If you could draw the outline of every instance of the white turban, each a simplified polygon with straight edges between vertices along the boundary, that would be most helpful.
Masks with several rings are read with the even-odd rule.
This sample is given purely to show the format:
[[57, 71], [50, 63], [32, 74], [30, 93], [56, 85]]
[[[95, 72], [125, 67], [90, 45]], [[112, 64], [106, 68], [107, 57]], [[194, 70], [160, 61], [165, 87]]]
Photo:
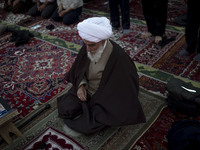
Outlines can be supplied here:
[[78, 24], [77, 26], [78, 32], [81, 38], [87, 40], [87, 41], [96, 42], [110, 38], [110, 37], [112, 34], [112, 27], [109, 20], [105, 17], [91, 17], [93, 18], [89, 18], [79, 23]]

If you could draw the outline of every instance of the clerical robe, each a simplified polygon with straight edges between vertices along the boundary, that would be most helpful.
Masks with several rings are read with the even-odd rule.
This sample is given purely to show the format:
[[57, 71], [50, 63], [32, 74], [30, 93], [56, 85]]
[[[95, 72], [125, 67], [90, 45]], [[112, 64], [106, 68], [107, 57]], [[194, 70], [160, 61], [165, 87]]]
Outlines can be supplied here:
[[[139, 81], [137, 71], [135, 65], [131, 59], [119, 45], [114, 42], [110, 40], [113, 48], [111, 53], [108, 59], [100, 80], [99, 86], [95, 93], [91, 95], [88, 94], [86, 102], [81, 101], [77, 96], [77, 91], [80, 84], [87, 74], [88, 69], [91, 63], [87, 55], [86, 45], [84, 45], [81, 49], [76, 59], [69, 72], [65, 75], [65, 80], [69, 82], [73, 85], [69, 92], [58, 98], [58, 108], [59, 116], [64, 119], [64, 123], [71, 128], [77, 131], [82, 133], [87, 134], [93, 133], [102, 129], [108, 126], [118, 126], [136, 124], [145, 122], [145, 117], [140, 103], [138, 99], [139, 85]], [[74, 116], [72, 117], [67, 117], [60, 113], [70, 109], [70, 105], [66, 102], [71, 100], [71, 99], [81, 107], [77, 107], [77, 114], [79, 117]]]

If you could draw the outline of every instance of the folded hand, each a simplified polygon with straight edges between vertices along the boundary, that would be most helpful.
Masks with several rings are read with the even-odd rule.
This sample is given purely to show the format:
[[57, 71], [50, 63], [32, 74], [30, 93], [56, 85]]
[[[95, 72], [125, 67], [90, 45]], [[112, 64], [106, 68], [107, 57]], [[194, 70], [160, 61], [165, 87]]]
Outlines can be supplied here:
[[86, 97], [87, 99], [87, 94], [86, 89], [84, 85], [82, 85], [78, 88], [77, 93], [77, 97], [82, 101], [86, 101], [87, 100]]

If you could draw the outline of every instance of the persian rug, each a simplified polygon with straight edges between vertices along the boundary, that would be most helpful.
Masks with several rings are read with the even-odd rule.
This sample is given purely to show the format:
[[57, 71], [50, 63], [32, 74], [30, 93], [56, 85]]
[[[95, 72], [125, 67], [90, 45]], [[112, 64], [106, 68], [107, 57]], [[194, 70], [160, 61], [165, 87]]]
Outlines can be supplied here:
[[[137, 23], [133, 22], [131, 24], [131, 32], [127, 35], [123, 35], [122, 30], [113, 31], [113, 35], [111, 39], [117, 42], [120, 46], [124, 48], [124, 49], [134, 62], [136, 62], [156, 68], [169, 73], [196, 81], [200, 82], [199, 72], [200, 74], [200, 66], [198, 62], [192, 59], [196, 56], [195, 55], [189, 56], [180, 56], [178, 53], [186, 47], [185, 38], [182, 28], [175, 27], [170, 25], [166, 30], [166, 39], [173, 39], [171, 42], [160, 45], [154, 43], [154, 38], [144, 39], [143, 36], [144, 32], [147, 30], [146, 25], [142, 24], [142, 21], [138, 21]], [[61, 23], [56, 22], [49, 20], [42, 20], [38, 22], [33, 24], [28, 28], [31, 28], [36, 25], [40, 25], [41, 27], [37, 29], [37, 31], [46, 34], [48, 34], [54, 37], [82, 46], [83, 42], [78, 33], [76, 28], [76, 24], [70, 26], [66, 26]], [[54, 25], [55, 28], [53, 30], [49, 30], [45, 27], [50, 24]], [[81, 18], [84, 18], [84, 12]]]
[[28, 150], [45, 149], [62, 150], [62, 149], [79, 150], [83, 150], [83, 147], [79, 144], [73, 139], [57, 130], [51, 127], [50, 127], [38, 137], [32, 141], [26, 146], [21, 150]]
[[[190, 56], [180, 56], [178, 52], [186, 47], [184, 33], [184, 29], [173, 26], [168, 26], [166, 32], [166, 38], [174, 38], [174, 41], [170, 42], [165, 45], [160, 46], [154, 43], [153, 38], [147, 39], [143, 39], [143, 33], [147, 30], [144, 22], [140, 20], [133, 20], [131, 23], [131, 33], [127, 35], [123, 35], [121, 30], [115, 31], [114, 32], [112, 39], [122, 46], [134, 61], [140, 63], [151, 66], [166, 72], [169, 73], [196, 81], [200, 81], [199, 76], [200, 70], [200, 66], [198, 62], [193, 60], [195, 55]], [[38, 32], [48, 34], [57, 38], [82, 46], [83, 42], [77, 33], [76, 24], [68, 26], [61, 23], [52, 21], [51, 19], [45, 20], [40, 17], [34, 17], [27, 16], [22, 19], [20, 19], [16, 16], [18, 23], [18, 25], [21, 25], [30, 29], [36, 25], [42, 26], [34, 31]], [[86, 18], [94, 16], [100, 16], [105, 15], [109, 16], [109, 14], [107, 13], [102, 14], [100, 10], [96, 9], [96, 13], [92, 13], [90, 10], [100, 5], [107, 5], [109, 4], [105, 1], [98, 2], [100, 1], [93, 0], [83, 6], [86, 8], [91, 5], [95, 7], [88, 9], [84, 9], [84, 10], [81, 16], [80, 21]], [[180, 1], [168, 1], [171, 8], [177, 6]], [[52, 30], [50, 30], [45, 27], [49, 25], [54, 25], [55, 28]], [[141, 3], [137, 1], [139, 0], [135, 0], [130, 3]], [[175, 10], [181, 10], [182, 6], [180, 9], [172, 9]], [[173, 6], [169, 3], [174, 3]], [[13, 22], [12, 18], [10, 22]]]
[[[139, 136], [137, 140], [133, 141], [132, 142], [130, 146], [129, 150], [135, 150], [139, 149], [148, 150], [166, 150], [168, 149], [167, 134], [169, 130], [174, 122], [179, 120], [173, 113], [171, 109], [167, 107], [164, 107], [158, 116], [152, 123], [151, 125], [147, 127], [145, 131]], [[195, 117], [194, 120], [196, 120], [200, 121], [200, 117]], [[179, 114], [177, 115], [180, 117], [184, 117], [183, 115]]]
[[[26, 45], [15, 47], [13, 42], [9, 42], [12, 34], [8, 34], [0, 38], [1, 46], [0, 55], [1, 53], [1, 65], [0, 69], [1, 75], [1, 95], [7, 102], [12, 107], [16, 109], [20, 112], [20, 118], [24, 117], [43, 103], [58, 95], [66, 88], [67, 84], [63, 82], [63, 76], [68, 71], [76, 56], [78, 47], [84, 44], [83, 43], [77, 32], [75, 25], [67, 26], [61, 24], [50, 20], [41, 20], [36, 23], [31, 24], [29, 28], [38, 24], [42, 26], [35, 31], [35, 37]], [[191, 58], [186, 56], [182, 60], [177, 53], [184, 47], [184, 36], [182, 32], [174, 30], [167, 30], [167, 37], [175, 37], [175, 40], [162, 47], [155, 44], [152, 39], [144, 40], [141, 36], [146, 29], [144, 25], [137, 23], [132, 23], [131, 28], [132, 30], [130, 34], [124, 36], [120, 31], [115, 31], [111, 38], [124, 48], [131, 58], [137, 63], [143, 64], [179, 76], [187, 77], [190, 79], [199, 81], [199, 76], [198, 76], [200, 69], [197, 62], [191, 60]], [[149, 90], [163, 94], [166, 94], [165, 85], [167, 81], [157, 80], [157, 77], [151, 78], [142, 74], [140, 80], [140, 85]], [[46, 26], [53, 23], [55, 27], [54, 31], [49, 31]], [[64, 45], [63, 41], [71, 42]], [[58, 58], [62, 55], [61, 59]], [[171, 59], [175, 57], [177, 59]], [[76, 49], [76, 45], [78, 45]], [[23, 99], [23, 101], [19, 100]]]
[[63, 81], [64, 75], [70, 68], [74, 60], [74, 54], [70, 51], [65, 48], [62, 48], [36, 38], [31, 39], [28, 44], [23, 45], [16, 47], [13, 42], [9, 42], [12, 34], [8, 34], [0, 39], [1, 44], [0, 55], [0, 93], [1, 96], [7, 103], [11, 108], [17, 109], [20, 114], [19, 118], [23, 118], [32, 111], [42, 104], [63, 93], [61, 92], [69, 86]]
[[[15, 47], [14, 43], [10, 42], [11, 34], [7, 33], [0, 37], [0, 94], [11, 107], [18, 109], [20, 113], [15, 122], [20, 124], [29, 117], [46, 103], [52, 103], [52, 106], [56, 106], [56, 98], [63, 94], [69, 86], [63, 79], [65, 73], [71, 66], [77, 54], [80, 47], [83, 43], [78, 34], [76, 28], [76, 24], [69, 26], [64, 25], [61, 23], [55, 22], [50, 19], [45, 20], [38, 17], [34, 18], [20, 14], [16, 16], [12, 14], [6, 16], [5, 20], [10, 23], [18, 29], [29, 29], [33, 32], [35, 37], [26, 45]], [[167, 26], [166, 36], [170, 38], [174, 36], [175, 40], [163, 46], [156, 45], [153, 41], [153, 38], [146, 40], [141, 37], [146, 30], [146, 26], [144, 20], [132, 20], [131, 25], [131, 32], [127, 35], [123, 35], [121, 30], [115, 31], [111, 38], [121, 45], [130, 56], [135, 63], [139, 73], [141, 87], [147, 89], [153, 93], [164, 95], [166, 94], [165, 85], [171, 76], [176, 76], [186, 78], [197, 86], [199, 86], [199, 78], [200, 64], [193, 60], [194, 56], [188, 57], [189, 56], [181, 57], [177, 53], [185, 47], [184, 30], [180, 28], [172, 26]], [[153, 118], [157, 117], [160, 110], [165, 104], [161, 101], [156, 100], [155, 96], [143, 93], [141, 102], [148, 120], [146, 124], [114, 128], [110, 128], [89, 137], [87, 136], [75, 137], [74, 139], [86, 149], [96, 150], [99, 149], [122, 149], [138, 138], [151, 123]], [[0, 149], [11, 150], [20, 150], [32, 140], [36, 138], [43, 132], [51, 126], [64, 134], [62, 127], [63, 123], [57, 116], [56, 107], [52, 107], [49, 113], [45, 113], [43, 117], [40, 116], [29, 125], [21, 129], [25, 137], [16, 139], [12, 146], [0, 145]], [[98, 9], [94, 10], [85, 9], [82, 14], [80, 20], [93, 16], [108, 16], [110, 15]], [[52, 24], [56, 27], [52, 30], [49, 30], [45, 27]], [[30, 28], [38, 24], [42, 26], [36, 30]], [[173, 10], [178, 12], [177, 8]], [[172, 5], [175, 7], [180, 5]]]
[[[0, 145], [0, 149], [5, 150], [21, 150], [25, 146], [36, 138], [42, 133], [50, 127], [51, 127], [63, 133], [72, 138], [77, 142], [84, 147], [85, 150], [111, 150], [115, 149], [120, 150], [124, 149], [129, 142], [134, 139], [137, 139], [140, 134], [145, 130], [146, 126], [149, 126], [153, 120], [157, 117], [163, 107], [167, 105], [163, 97], [151, 93], [143, 89], [140, 89], [139, 98], [144, 112], [146, 117], [147, 122], [143, 124], [131, 125], [128, 126], [114, 127], [107, 128], [101, 131], [94, 134], [88, 136], [84, 135], [76, 136], [78, 137], [73, 137], [64, 131], [63, 128], [64, 123], [63, 123], [62, 119], [58, 118], [58, 113], [56, 108], [49, 113], [45, 113], [43, 118], [38, 119], [34, 120], [24, 128], [20, 129], [23, 134], [22, 138], [13, 137], [14, 141], [11, 145], [4, 144]], [[51, 105], [55, 107], [56, 101], [51, 101]]]
[[[41, 27], [36, 30], [32, 30], [36, 36], [26, 45], [15, 48], [14, 43], [10, 42], [11, 34], [7, 34], [0, 39], [1, 47], [0, 53], [1, 55], [1, 65], [0, 69], [1, 75], [1, 95], [12, 107], [18, 109], [22, 118], [38, 106], [52, 98], [58, 94], [64, 89], [66, 85], [63, 81], [63, 76], [69, 69], [75, 58], [79, 48], [84, 44], [77, 32], [76, 25], [66, 26], [61, 23], [52, 21], [50, 19], [44, 20], [36, 19], [37, 21], [29, 25], [25, 29], [29, 29], [36, 25], [41, 25]], [[181, 76], [196, 81], [200, 81], [199, 76], [200, 67], [198, 63], [191, 59], [195, 56], [187, 57], [189, 56], [181, 57], [177, 53], [185, 47], [185, 42], [184, 35], [179, 28], [169, 28], [166, 32], [167, 37], [174, 37], [175, 40], [163, 46], [156, 45], [152, 38], [146, 40], [142, 38], [143, 31], [146, 31], [146, 26], [139, 22], [135, 23], [131, 22], [131, 32], [127, 35], [123, 35], [121, 31], [115, 31], [111, 39], [117, 42], [124, 49], [134, 62], [146, 65], [177, 76]], [[166, 92], [164, 87], [167, 81], [157, 80], [157, 77], [151, 78], [141, 73], [140, 85], [149, 90], [163, 94], [167, 93]], [[47, 29], [46, 26], [52, 24], [56, 27], [52, 31]], [[83, 13], [82, 19], [86, 17], [87, 13]], [[64, 51], [66, 55], [62, 55], [62, 51]], [[62, 59], [58, 59], [61, 55], [63, 56]], [[65, 41], [70, 42], [66, 44], [63, 42]], [[62, 89], [56, 85], [61, 85]], [[22, 101], [18, 100], [25, 99]]]

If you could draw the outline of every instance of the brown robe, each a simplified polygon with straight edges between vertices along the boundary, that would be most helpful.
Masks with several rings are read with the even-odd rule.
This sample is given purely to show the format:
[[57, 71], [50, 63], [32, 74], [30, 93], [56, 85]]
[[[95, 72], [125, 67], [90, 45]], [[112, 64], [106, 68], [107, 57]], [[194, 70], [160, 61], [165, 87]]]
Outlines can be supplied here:
[[[59, 115], [69, 127], [77, 131], [85, 134], [89, 134], [100, 130], [107, 126], [118, 126], [136, 124], [145, 122], [145, 117], [142, 108], [138, 99], [139, 85], [139, 81], [137, 71], [135, 66], [133, 62], [130, 58], [119, 45], [112, 41], [113, 48], [112, 52], [105, 67], [99, 87], [97, 91], [90, 98], [89, 94], [86, 103], [79, 100], [76, 94], [78, 87], [80, 83], [84, 77], [90, 63], [90, 61], [87, 56], [86, 46], [84, 45], [81, 49], [71, 69], [66, 75], [65, 79], [73, 84], [73, 87], [69, 91], [69, 92], [59, 98], [58, 99], [58, 111]], [[78, 106], [72, 111], [77, 110], [76, 115], [81, 114], [79, 118], [73, 119], [74, 116], [66, 117], [70, 114], [64, 113], [71, 109], [71, 105], [73, 107], [75, 102]], [[71, 102], [68, 101], [73, 101], [73, 105]]]

